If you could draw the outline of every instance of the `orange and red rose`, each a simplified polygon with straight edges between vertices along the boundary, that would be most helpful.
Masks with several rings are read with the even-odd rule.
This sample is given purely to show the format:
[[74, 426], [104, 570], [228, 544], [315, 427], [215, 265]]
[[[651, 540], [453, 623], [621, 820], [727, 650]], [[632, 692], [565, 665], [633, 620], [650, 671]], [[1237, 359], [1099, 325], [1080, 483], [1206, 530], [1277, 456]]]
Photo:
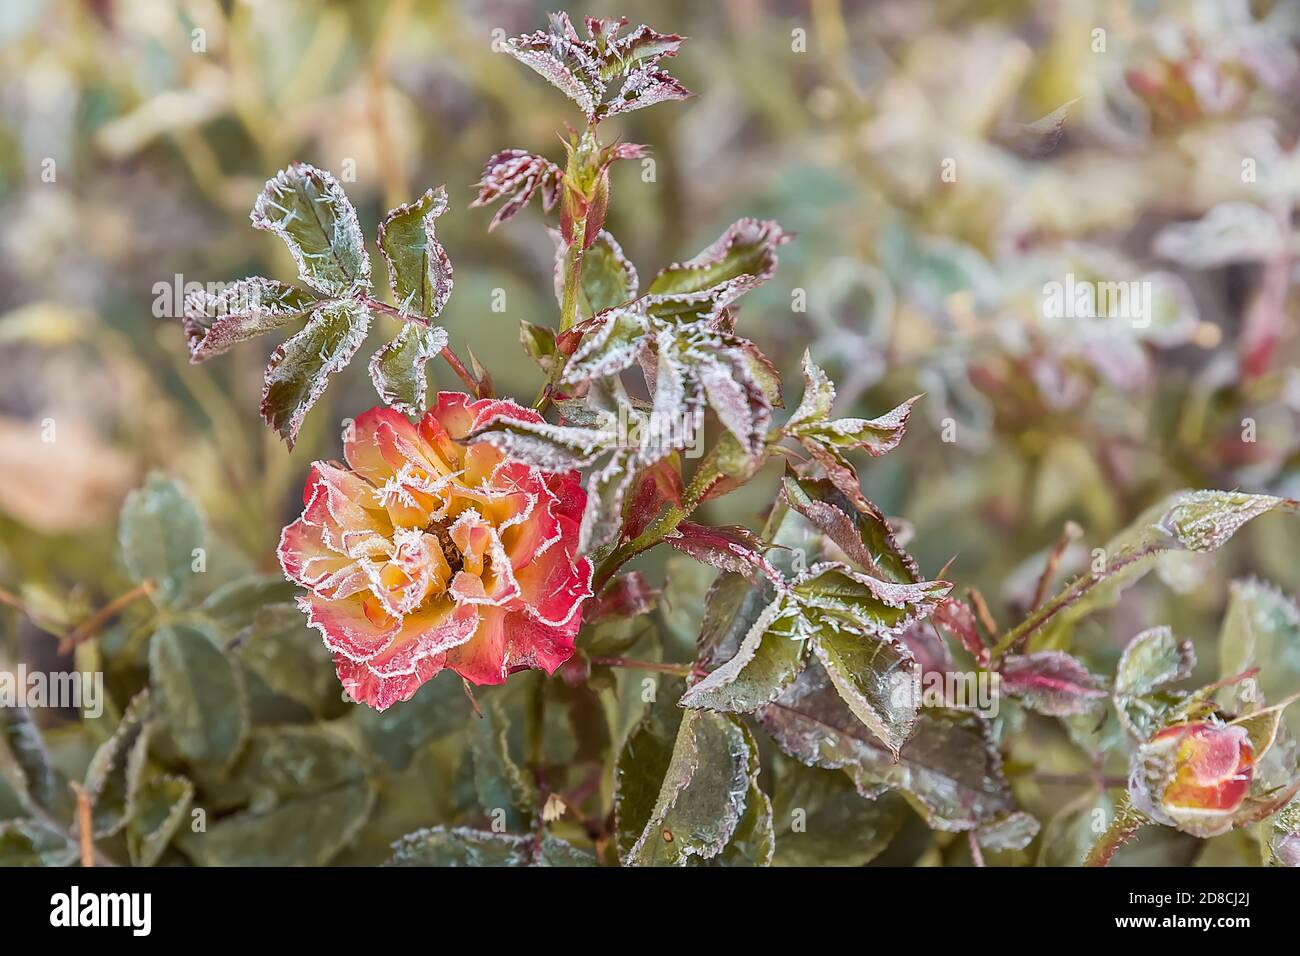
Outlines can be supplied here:
[[1206, 721], [1172, 725], [1159, 731], [1141, 748], [1130, 788], [1140, 809], [1155, 820], [1205, 838], [1225, 832], [1235, 824], [1235, 815], [1250, 794], [1256, 758], [1246, 730], [1242, 726]]
[[487, 444], [462, 445], [465, 435], [499, 417], [540, 422], [538, 414], [510, 402], [444, 392], [418, 425], [388, 408], [374, 408], [358, 418], [343, 448], [348, 467], [336, 462], [315, 462], [305, 489], [303, 516], [284, 529], [277, 554], [287, 577], [308, 590], [297, 601], [332, 652], [339, 678], [350, 696], [381, 711], [411, 695], [445, 666], [475, 684], [499, 684], [517, 669], [540, 668], [550, 674], [572, 655], [583, 603], [591, 594], [592, 563], [575, 553], [585, 498], [577, 473], [551, 473], [511, 460]]

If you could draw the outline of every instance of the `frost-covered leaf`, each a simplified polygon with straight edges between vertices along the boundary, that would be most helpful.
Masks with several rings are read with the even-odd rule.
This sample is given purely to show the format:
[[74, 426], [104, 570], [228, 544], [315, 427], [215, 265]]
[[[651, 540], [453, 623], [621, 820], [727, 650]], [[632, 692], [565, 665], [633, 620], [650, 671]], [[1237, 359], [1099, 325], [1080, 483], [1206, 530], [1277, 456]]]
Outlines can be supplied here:
[[[673, 35], [660, 34], [643, 25], [623, 37], [618, 36], [626, 22], [622, 19], [586, 18], [589, 40], [579, 36], [565, 12], [550, 14], [550, 29], [507, 40], [503, 50], [535, 71], [576, 103], [591, 121], [619, 112], [626, 112], [666, 100], [684, 98], [690, 95], [674, 78], [655, 66], [661, 59], [674, 55], [683, 38]], [[609, 95], [610, 84], [621, 76], [625, 80], [616, 94]]]
[[[807, 659], [807, 642], [797, 629], [798, 608], [782, 600], [770, 603], [753, 622], [734, 656], [691, 687], [680, 702], [686, 707], [738, 713], [747, 713], [772, 700], [795, 679]], [[743, 584], [737, 583], [731, 586], [739, 590]], [[713, 600], [720, 600], [715, 590]]]
[[934, 829], [965, 830], [1002, 817], [1015, 809], [988, 721], [971, 712], [926, 707], [920, 710], [914, 731], [896, 761], [886, 746], [848, 709], [820, 665], [811, 663], [781, 695], [758, 712], [760, 722], [782, 750], [809, 766], [845, 770], [863, 795], [873, 798], [889, 790], [902, 790]]
[[1090, 672], [1082, 662], [1064, 652], [1056, 651], [1041, 651], [1023, 655], [1008, 655], [1001, 660], [999, 667], [1002, 688], [1010, 695], [1020, 698], [1030, 709], [1049, 716], [1065, 716], [1086, 712], [1106, 696], [1105, 681]]
[[424, 327], [412, 321], [403, 326], [396, 336], [373, 355], [369, 364], [370, 377], [382, 401], [386, 404], [412, 416], [422, 415], [425, 409], [427, 386], [425, 366], [446, 347], [448, 339], [445, 329], [438, 326]]
[[862, 866], [872, 861], [889, 845], [909, 813], [905, 802], [895, 794], [886, 794], [874, 799], [863, 798], [845, 774], [806, 766], [794, 760], [781, 759], [773, 799], [773, 815], [776, 828], [776, 851], [773, 863], [777, 866]]
[[814, 654], [825, 670], [836, 690], [854, 715], [860, 720], [896, 755], [914, 728], [921, 700], [920, 688], [921, 670], [907, 645], [897, 638], [882, 634], [856, 633], [850, 629], [824, 625], [819, 627], [811, 642]]
[[1195, 667], [1196, 659], [1190, 640], [1178, 640], [1169, 626], [1158, 626], [1144, 631], [1133, 637], [1125, 647], [1117, 667], [1114, 692], [1117, 697], [1142, 697], [1187, 678]]
[[579, 308], [581, 316], [591, 316], [635, 299], [640, 285], [635, 265], [627, 258], [619, 244], [607, 230], [601, 230], [583, 253]]
[[626, 863], [649, 823], [657, 803], [661, 786], [670, 765], [683, 713], [674, 703], [681, 691], [681, 681], [673, 681], [666, 687], [660, 687], [651, 707], [631, 731], [621, 749], [616, 762], [614, 799], [616, 842], [620, 860]]
[[666, 539], [672, 547], [704, 563], [722, 570], [751, 575], [762, 566], [763, 542], [752, 532], [740, 526], [726, 526], [718, 527], [701, 525], [690, 521], [682, 521]]
[[520, 325], [520, 341], [528, 355], [534, 360], [543, 371], [549, 374], [552, 372], [557, 356], [557, 345], [555, 331], [547, 327], [534, 324], [522, 319]]
[[996, 852], [1024, 849], [1032, 841], [1039, 831], [1040, 825], [1037, 819], [1028, 813], [1017, 811], [997, 820], [991, 821], [980, 826], [977, 831], [978, 840], [985, 849]]
[[1227, 264], [1269, 260], [1286, 248], [1287, 238], [1277, 218], [1264, 208], [1254, 203], [1233, 201], [1220, 203], [1209, 210], [1201, 219], [1164, 226], [1154, 237], [1152, 249], [1158, 255], [1194, 270], [1213, 269]]
[[897, 634], [913, 622], [926, 616], [952, 587], [945, 581], [929, 581], [902, 584], [883, 580], [852, 570], [849, 566], [825, 561], [809, 568], [795, 579], [791, 587], [794, 598], [809, 610], [809, 618], [815, 621], [827, 615], [837, 618], [838, 623], [864, 633]]
[[506, 828], [517, 832], [528, 828], [535, 814], [540, 811], [537, 792], [533, 780], [514, 760], [509, 752], [507, 715], [503, 707], [494, 699], [483, 708], [483, 718], [473, 722], [471, 751], [473, 759], [474, 783], [482, 815], [503, 822]]
[[812, 361], [809, 350], [805, 350], [801, 363], [804, 385], [804, 392], [800, 403], [786, 424], [787, 430], [822, 422], [828, 419], [835, 399], [835, 387], [824, 371]]
[[93, 805], [93, 822], [95, 837], [100, 838], [110, 836], [120, 831], [135, 814], [135, 805], [147, 756], [149, 735], [146, 725], [150, 718], [149, 691], [140, 692], [131, 702], [113, 733], [96, 751], [85, 774], [84, 788]]
[[135, 582], [153, 582], [151, 598], [158, 607], [171, 607], [184, 603], [194, 585], [196, 551], [205, 545], [205, 531], [202, 517], [197, 507], [177, 482], [156, 473], [148, 476], [144, 485], [128, 495], [123, 505], [119, 521], [119, 541], [125, 566]]
[[494, 216], [489, 225], [489, 230], [514, 217], [528, 202], [538, 189], [542, 189], [542, 203], [545, 211], [550, 211], [558, 201], [564, 170], [542, 157], [517, 149], [508, 149], [494, 154], [486, 164], [478, 185], [479, 193], [471, 206], [477, 207], [489, 204], [503, 197], [509, 197]]
[[439, 826], [406, 835], [393, 845], [394, 855], [389, 865], [403, 867], [568, 867], [597, 865], [593, 856], [547, 833], [538, 844], [533, 837], [473, 830], [465, 827], [450, 828]]
[[153, 866], [160, 858], [183, 822], [187, 820], [195, 792], [193, 784], [183, 776], [161, 775], [143, 783], [136, 792], [133, 813], [127, 829], [128, 849], [133, 866]]
[[309, 286], [324, 295], [345, 296], [370, 288], [371, 267], [355, 210], [341, 186], [331, 174], [304, 163], [290, 165], [269, 180], [256, 202], [250, 217], [254, 228], [272, 231], [284, 240], [297, 265], [300, 278]]
[[636, 474], [636, 456], [633, 451], [624, 449], [617, 452], [604, 464], [590, 473], [584, 485], [587, 501], [580, 526], [578, 549], [579, 553], [592, 553], [616, 541], [622, 526], [624, 505], [630, 488]]
[[429, 189], [417, 201], [392, 209], [378, 225], [378, 244], [388, 266], [390, 287], [395, 301], [403, 314], [412, 313], [430, 319], [438, 318], [453, 289], [453, 271], [449, 257], [435, 235], [435, 220], [448, 209], [445, 187], [435, 189]]
[[782, 495], [784, 500], [839, 548], [845, 556], [862, 570], [888, 581], [903, 584], [920, 582], [922, 577], [915, 561], [900, 545], [893, 529], [883, 514], [859, 494], [856, 500], [845, 494], [828, 479], [811, 479], [787, 471], [783, 484]]
[[278, 347], [272, 355], [266, 373], [261, 404], [262, 417], [292, 448], [304, 417], [323, 392], [331, 375], [347, 366], [359, 348], [369, 328], [370, 316], [368, 309], [356, 299], [324, 303], [316, 310], [304, 328]]
[[[1277, 702], [1300, 689], [1300, 611], [1294, 602], [1275, 588], [1258, 580], [1250, 579], [1232, 582], [1229, 602], [1221, 628], [1219, 645], [1221, 675], [1227, 677], [1242, 673], [1253, 667], [1261, 668], [1252, 680], [1265, 701]], [[1292, 736], [1300, 737], [1300, 709], [1290, 708], [1285, 717]]]
[[764, 283], [774, 274], [777, 264], [776, 247], [792, 239], [775, 221], [746, 218], [736, 222], [717, 240], [695, 257], [662, 269], [649, 284], [641, 301], [649, 314], [693, 321], [715, 317], [728, 305], [741, 295]]
[[253, 574], [238, 578], [219, 587], [206, 597], [199, 607], [200, 612], [229, 640], [238, 636], [254, 622], [265, 606], [292, 603], [298, 587], [278, 574]]
[[510, 457], [548, 471], [564, 471], [588, 466], [616, 444], [618, 435], [613, 427], [599, 429], [520, 420], [515, 418], [498, 417], [466, 436], [466, 444], [487, 443]]
[[627, 864], [640, 866], [671, 865], [684, 866], [717, 858], [734, 836], [744, 816], [751, 791], [759, 772], [757, 749], [746, 727], [733, 716], [689, 709], [683, 715], [664, 780], [645, 828], [628, 853]]
[[233, 760], [243, 742], [247, 721], [243, 687], [233, 663], [222, 651], [216, 638], [196, 625], [178, 623], [162, 627], [151, 639], [149, 654], [150, 680], [152, 689], [154, 738], [191, 763], [225, 766]]
[[0, 867], [70, 867], [78, 859], [78, 847], [68, 835], [41, 821], [23, 818], [0, 821]]
[[633, 365], [647, 343], [648, 324], [644, 316], [636, 312], [624, 309], [614, 308], [595, 317], [589, 324], [589, 328], [567, 363], [561, 380], [563, 384], [572, 385], [616, 374]]
[[192, 363], [197, 363], [226, 352], [238, 344], [303, 319], [317, 304], [316, 296], [302, 289], [273, 280], [259, 277], [241, 280], [214, 294], [205, 291], [188, 294], [185, 299], [184, 329]]

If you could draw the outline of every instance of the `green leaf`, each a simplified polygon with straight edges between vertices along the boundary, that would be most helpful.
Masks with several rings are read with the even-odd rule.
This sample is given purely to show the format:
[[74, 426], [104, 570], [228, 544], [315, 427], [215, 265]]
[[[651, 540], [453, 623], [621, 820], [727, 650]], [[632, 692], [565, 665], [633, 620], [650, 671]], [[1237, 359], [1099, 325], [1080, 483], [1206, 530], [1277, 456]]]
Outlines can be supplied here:
[[[1219, 643], [1221, 676], [1230, 677], [1256, 666], [1262, 668], [1254, 678], [1256, 686], [1266, 701], [1278, 701], [1300, 689], [1300, 612], [1295, 603], [1273, 587], [1255, 579], [1232, 582], [1228, 607], [1223, 620]], [[1287, 712], [1286, 723], [1292, 735], [1300, 737], [1300, 711], [1293, 709]]]
[[627, 737], [616, 762], [614, 799], [617, 848], [620, 860], [626, 863], [649, 823], [654, 812], [662, 783], [668, 771], [684, 711], [670, 703], [681, 689], [681, 681], [673, 681], [667, 686], [661, 686], [654, 703]]
[[371, 269], [363, 238], [354, 208], [340, 185], [331, 174], [301, 162], [290, 166], [268, 181], [255, 203], [251, 216], [253, 227], [276, 233], [286, 244], [297, 266], [300, 278], [309, 286], [326, 296], [345, 296], [369, 288]]
[[1197, 661], [1191, 642], [1186, 640], [1179, 641], [1169, 626], [1160, 626], [1143, 631], [1131, 639], [1125, 647], [1117, 667], [1114, 691], [1115, 697], [1141, 697], [1189, 677]]
[[236, 762], [224, 775], [233, 787], [231, 798], [260, 807], [334, 790], [366, 780], [367, 767], [360, 753], [343, 736], [321, 725], [259, 727], [251, 733], [247, 745]]
[[409, 834], [393, 844], [394, 854], [390, 865], [402, 867], [558, 867], [593, 866], [597, 863], [591, 855], [574, 847], [565, 841], [547, 834], [537, 845], [533, 837], [480, 831], [462, 827], [450, 828], [440, 826]]
[[683, 715], [665, 777], [645, 829], [629, 851], [626, 863], [643, 866], [666, 865], [684, 866], [718, 857], [736, 834], [744, 816], [759, 772], [756, 746], [746, 727], [734, 716], [688, 709]]
[[57, 776], [39, 730], [26, 707], [0, 706], [0, 739], [10, 760], [0, 766], [0, 770], [7, 770], [6, 776], [13, 780], [15, 791], [22, 800], [44, 809], [52, 809], [60, 796]]
[[906, 803], [895, 794], [886, 794], [876, 799], [864, 799], [844, 773], [808, 767], [794, 760], [781, 759], [774, 794], [774, 820], [776, 827], [776, 851], [773, 863], [778, 866], [862, 866], [874, 859], [890, 844], [908, 814]]
[[401, 205], [389, 212], [379, 225], [378, 244], [388, 266], [390, 287], [398, 307], [404, 314], [411, 312], [429, 319], [437, 318], [445, 306], [453, 288], [453, 270], [445, 250], [435, 236], [435, 222], [447, 209], [446, 189], [441, 186], [436, 189], [429, 189], [415, 202]]
[[616, 374], [631, 366], [635, 362], [645, 346], [649, 327], [645, 317], [634, 311], [616, 308], [595, 319], [596, 328], [587, 332], [565, 366], [561, 380], [563, 384], [573, 385]]
[[147, 478], [143, 487], [128, 494], [121, 512], [119, 524], [119, 541], [126, 569], [137, 583], [153, 582], [152, 600], [158, 607], [170, 607], [182, 604], [194, 587], [194, 562], [205, 542], [204, 523], [199, 510], [177, 482], [155, 473]]
[[183, 776], [160, 775], [142, 784], [135, 795], [135, 811], [130, 820], [127, 829], [128, 850], [133, 866], [153, 866], [163, 854], [188, 814], [194, 798], [194, 785]]
[[798, 576], [792, 584], [793, 597], [808, 609], [807, 618], [814, 626], [821, 627], [821, 619], [828, 614], [836, 619], [835, 623], [866, 633], [895, 634], [928, 615], [952, 587], [948, 582], [930, 581], [903, 584], [885, 581], [853, 570], [846, 565], [833, 562], [824, 562], [813, 566]]
[[165, 749], [174, 749], [189, 762], [225, 766], [233, 760], [243, 742], [247, 721], [243, 688], [237, 671], [212, 635], [194, 625], [176, 624], [163, 627], [152, 638], [149, 654], [150, 678], [153, 693], [156, 737]]
[[224, 817], [208, 824], [207, 832], [182, 834], [181, 848], [198, 863], [207, 866], [324, 866], [347, 844], [365, 823], [375, 800], [374, 786], [368, 782], [356, 782], [328, 790], [284, 801], [268, 809], [256, 809]]
[[821, 663], [836, 690], [852, 712], [896, 755], [914, 727], [920, 705], [921, 668], [905, 643], [885, 635], [861, 634], [833, 627], [821, 627], [811, 641], [813, 652]]
[[474, 721], [472, 732], [472, 748], [475, 788], [483, 815], [502, 822], [507, 829], [518, 831], [528, 828], [539, 809], [537, 790], [530, 776], [516, 764], [509, 753], [507, 716], [498, 699], [492, 698], [483, 709], [483, 719]]
[[85, 776], [84, 787], [93, 804], [94, 833], [97, 838], [110, 836], [122, 830], [135, 813], [135, 803], [147, 756], [149, 737], [147, 725], [150, 715], [150, 700], [147, 688], [133, 698], [112, 736], [96, 750]]
[[303, 419], [324, 391], [331, 375], [347, 366], [359, 348], [369, 328], [370, 314], [363, 304], [355, 300], [326, 302], [317, 308], [304, 328], [279, 346], [273, 353], [266, 371], [261, 406], [262, 417], [292, 448]]
[[185, 300], [184, 329], [192, 362], [197, 363], [225, 353], [236, 345], [261, 335], [284, 327], [302, 319], [317, 303], [316, 297], [305, 290], [274, 280], [257, 277], [237, 281], [216, 294], [204, 291], [187, 294]]
[[78, 848], [69, 836], [40, 821], [28, 819], [19, 819], [0, 822], [0, 867], [63, 867], [70, 866], [78, 860]]
[[404, 326], [397, 335], [373, 355], [369, 365], [370, 377], [382, 401], [386, 404], [412, 416], [422, 415], [426, 406], [427, 381], [425, 371], [427, 363], [441, 353], [448, 343], [446, 330], [437, 326], [423, 327], [411, 321]]
[[[799, 608], [783, 600], [775, 600], [755, 620], [734, 656], [690, 688], [680, 702], [683, 707], [738, 713], [747, 713], [772, 700], [795, 678], [804, 665], [806, 654], [806, 643], [798, 625]], [[730, 586], [738, 590], [743, 586], [736, 583]], [[754, 590], [746, 581], [744, 586]]]
[[607, 230], [601, 230], [583, 254], [581, 277], [581, 304], [584, 316], [590, 316], [634, 299], [639, 286], [639, 281], [635, 267], [625, 255], [620, 245]]
[[745, 218], [736, 222], [716, 241], [692, 259], [666, 267], [658, 273], [647, 288], [643, 301], [648, 314], [694, 321], [711, 318], [741, 295], [765, 282], [774, 274], [777, 264], [776, 248], [791, 239], [776, 222]]
[[551, 328], [520, 320], [520, 341], [528, 355], [533, 359], [544, 372], [550, 374], [556, 361], [557, 351], [555, 332]]
[[272, 691], [299, 703], [319, 717], [337, 709], [341, 694], [330, 653], [324, 647], [317, 632], [306, 625], [302, 612], [293, 604], [269, 604], [258, 610], [249, 626], [235, 647], [235, 654], [240, 663], [258, 676]]
[[781, 696], [758, 712], [759, 721], [783, 751], [809, 766], [844, 770], [863, 796], [874, 798], [890, 790], [900, 790], [934, 829], [965, 830], [1002, 817], [1015, 809], [989, 723], [972, 712], [926, 707], [919, 711], [914, 732], [896, 757], [848, 708], [819, 664], [810, 664]]

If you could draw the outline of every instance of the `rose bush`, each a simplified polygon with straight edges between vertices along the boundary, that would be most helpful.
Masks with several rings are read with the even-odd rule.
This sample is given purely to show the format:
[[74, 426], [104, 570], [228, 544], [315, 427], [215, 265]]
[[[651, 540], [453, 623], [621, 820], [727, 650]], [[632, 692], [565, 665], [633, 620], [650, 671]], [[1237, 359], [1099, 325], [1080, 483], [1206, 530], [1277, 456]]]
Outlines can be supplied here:
[[579, 522], [586, 498], [575, 472], [551, 473], [508, 459], [489, 445], [464, 446], [459, 439], [499, 417], [535, 423], [541, 416], [514, 403], [443, 391], [418, 425], [388, 408], [374, 408], [358, 417], [343, 446], [347, 464], [315, 462], [304, 492], [304, 512], [282, 533], [278, 556], [286, 576], [308, 590], [297, 601], [333, 654], [339, 678], [350, 696], [379, 710], [410, 698], [423, 683], [447, 666], [474, 684], [499, 684], [517, 669], [540, 668], [550, 673], [572, 655], [583, 601], [591, 594], [592, 562], [575, 554]]

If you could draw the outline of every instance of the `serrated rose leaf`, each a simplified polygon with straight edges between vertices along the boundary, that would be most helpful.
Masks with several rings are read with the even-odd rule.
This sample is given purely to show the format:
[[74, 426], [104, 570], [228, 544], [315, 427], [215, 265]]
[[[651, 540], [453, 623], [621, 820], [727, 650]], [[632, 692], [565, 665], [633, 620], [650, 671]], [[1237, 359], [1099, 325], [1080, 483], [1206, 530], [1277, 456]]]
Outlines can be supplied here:
[[447, 344], [448, 338], [446, 330], [438, 326], [425, 327], [413, 322], [405, 324], [395, 337], [372, 356], [369, 365], [370, 376], [379, 396], [384, 403], [412, 416], [422, 415], [426, 408], [427, 382], [425, 368], [430, 360], [440, 354]]
[[561, 378], [561, 384], [573, 385], [616, 374], [632, 366], [647, 344], [648, 325], [644, 316], [629, 310], [615, 308], [595, 316], [580, 343], [573, 352]]
[[590, 316], [630, 301], [636, 298], [640, 280], [634, 265], [625, 255], [620, 245], [608, 231], [602, 229], [588, 246], [583, 254], [580, 284], [580, 315]]
[[897, 634], [913, 622], [926, 616], [951, 588], [951, 584], [942, 580], [903, 584], [885, 581], [853, 570], [845, 565], [825, 561], [813, 566], [800, 574], [791, 585], [792, 595], [805, 607], [840, 616], [850, 626], [862, 632], [876, 634]]
[[639, 69], [630, 73], [616, 95], [610, 98], [603, 107], [603, 115], [608, 116], [629, 112], [662, 102], [689, 98], [692, 94], [679, 81], [666, 71], [657, 69]]
[[1125, 647], [1117, 667], [1114, 692], [1117, 697], [1141, 697], [1187, 678], [1195, 667], [1196, 659], [1192, 643], [1188, 640], [1178, 640], [1169, 626], [1160, 626], [1143, 631], [1131, 639]]
[[714, 318], [735, 299], [766, 281], [774, 274], [777, 264], [776, 248], [792, 238], [774, 221], [746, 218], [736, 222], [717, 240], [694, 258], [663, 268], [650, 283], [641, 301], [648, 314], [694, 321]]
[[807, 652], [807, 642], [797, 628], [798, 608], [781, 599], [770, 603], [755, 620], [732, 658], [690, 687], [680, 701], [680, 706], [736, 713], [748, 713], [769, 702], [794, 680], [804, 665]]
[[628, 853], [626, 863], [636, 866], [684, 866], [708, 861], [720, 855], [736, 833], [744, 815], [759, 772], [758, 753], [752, 737], [740, 721], [729, 715], [689, 709], [683, 714], [672, 753], [659, 793], [645, 828]]
[[701, 525], [690, 521], [682, 521], [666, 539], [671, 546], [701, 562], [722, 570], [749, 575], [762, 566], [763, 542], [752, 532], [740, 526], [726, 526], [718, 527]]
[[453, 289], [453, 269], [449, 258], [435, 234], [435, 220], [447, 210], [446, 188], [440, 187], [426, 191], [419, 199], [391, 210], [379, 224], [378, 243], [388, 267], [390, 289], [402, 314], [412, 313], [430, 319], [438, 318]]
[[818, 628], [811, 641], [812, 649], [839, 694], [854, 715], [896, 755], [914, 728], [921, 700], [921, 668], [904, 642], [897, 638], [880, 634], [860, 634], [848, 629], [825, 625]]
[[1090, 672], [1078, 659], [1059, 651], [1041, 651], [1023, 655], [1008, 655], [1001, 660], [999, 667], [1001, 685], [1006, 692], [1022, 699], [1029, 708], [1045, 715], [1059, 717], [1086, 712], [1094, 706], [1097, 701], [1106, 697], [1105, 681]]
[[932, 621], [956, 639], [982, 666], [988, 657], [988, 649], [981, 638], [973, 611], [969, 605], [959, 599], [950, 597], [939, 603], [931, 614]]
[[1040, 830], [1040, 825], [1037, 819], [1027, 813], [1017, 811], [997, 820], [991, 821], [980, 826], [977, 831], [977, 839], [984, 848], [994, 852], [1018, 850], [1024, 849], [1033, 840]]
[[625, 36], [616, 37], [627, 20], [587, 18], [587, 28], [598, 47], [605, 50], [600, 69], [602, 79], [609, 80], [638, 68], [654, 65], [665, 57], [674, 56], [685, 38], [675, 34], [662, 34], [645, 25], [640, 25]]
[[533, 421], [510, 417], [499, 417], [483, 424], [464, 438], [467, 444], [486, 443], [515, 459], [548, 471], [564, 471], [588, 466], [616, 444], [617, 436], [614, 430], [557, 425], [543, 421]]
[[292, 448], [303, 419], [324, 391], [331, 375], [347, 366], [359, 348], [369, 328], [370, 314], [364, 305], [353, 299], [325, 303], [318, 307], [305, 327], [275, 350], [266, 371], [261, 406], [262, 417]]
[[824, 371], [811, 360], [810, 352], [805, 350], [801, 363], [804, 385], [804, 392], [800, 403], [787, 423], [787, 430], [825, 421], [829, 417], [835, 398], [835, 387]]
[[300, 278], [313, 289], [327, 296], [347, 296], [370, 288], [371, 267], [355, 210], [341, 186], [331, 174], [304, 163], [295, 163], [271, 178], [256, 201], [250, 216], [254, 228], [273, 232], [285, 242], [297, 266]]
[[920, 396], [907, 401], [876, 419], [846, 418], [798, 425], [792, 429], [787, 425], [787, 430], [798, 437], [802, 442], [814, 441], [829, 448], [864, 450], [874, 457], [882, 456], [897, 447], [905, 433], [912, 406]]
[[820, 664], [812, 663], [777, 699], [758, 711], [759, 722], [784, 752], [810, 766], [844, 770], [864, 797], [873, 799], [890, 790], [904, 790], [932, 828], [944, 830], [970, 830], [1016, 810], [988, 721], [971, 712], [925, 707], [919, 711], [914, 732], [896, 757], [847, 707]]
[[508, 39], [503, 46], [504, 51], [532, 69], [576, 103], [589, 118], [595, 115], [603, 87], [600, 77], [600, 63], [594, 44], [584, 43], [578, 36], [565, 13], [552, 14], [551, 29]]
[[904, 584], [921, 582], [922, 576], [915, 560], [901, 547], [889, 522], [878, 509], [859, 494], [858, 500], [853, 500], [827, 479], [806, 478], [787, 470], [783, 483], [782, 496], [787, 503], [817, 528], [863, 571], [888, 581]]
[[192, 363], [197, 363], [227, 352], [236, 345], [268, 332], [282, 328], [303, 318], [317, 303], [316, 297], [305, 290], [273, 280], [262, 278], [252, 278], [239, 281], [217, 293], [197, 292], [188, 294], [185, 299], [184, 329]]
[[517, 149], [508, 149], [493, 155], [488, 161], [477, 185], [479, 192], [471, 207], [483, 206], [508, 196], [489, 224], [489, 230], [512, 218], [525, 207], [536, 191], [541, 188], [543, 210], [550, 211], [558, 201], [564, 171], [542, 157]]
[[618, 540], [623, 522], [624, 504], [636, 473], [634, 452], [620, 449], [603, 465], [591, 471], [584, 485], [587, 496], [587, 503], [582, 516], [579, 538], [579, 551], [589, 554]]

